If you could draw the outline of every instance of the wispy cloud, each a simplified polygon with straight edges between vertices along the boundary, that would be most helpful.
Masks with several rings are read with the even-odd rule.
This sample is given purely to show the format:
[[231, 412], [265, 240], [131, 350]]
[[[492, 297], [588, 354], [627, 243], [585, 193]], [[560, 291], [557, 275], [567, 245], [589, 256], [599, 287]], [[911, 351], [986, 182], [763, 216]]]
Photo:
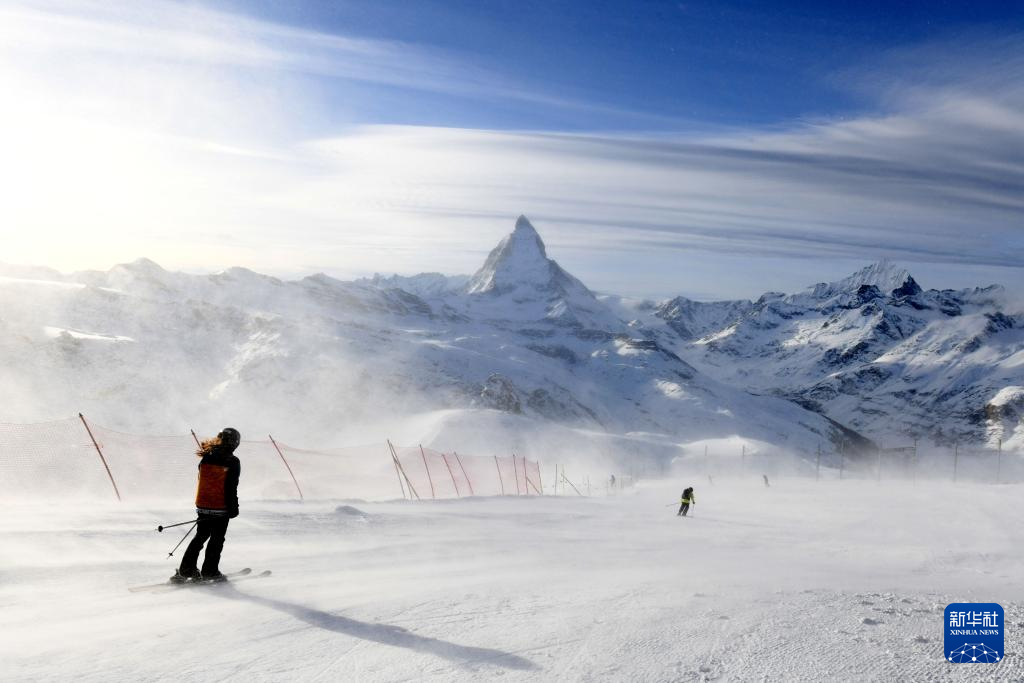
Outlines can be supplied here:
[[418, 187], [417, 194], [393, 193], [385, 186], [360, 187], [359, 196], [379, 206], [426, 212], [511, 212], [524, 205], [559, 228], [571, 244], [586, 230], [590, 247], [702, 249], [756, 255], [870, 257], [886, 254], [909, 260], [1018, 266], [1024, 249], [1024, 99], [1011, 92], [986, 96], [942, 89], [895, 112], [848, 121], [802, 123], [783, 130], [740, 132], [714, 137], [626, 137], [468, 131], [372, 129], [317, 145], [319, 150], [338, 159], [360, 159], [360, 173], [403, 179], [391, 187]]
[[160, 1], [143, 3], [121, 2], [16, 2], [0, 10], [2, 36], [7, 47], [47, 54], [70, 52], [101, 59], [162, 61], [175, 64], [188, 63], [205, 67], [238, 67], [279, 70], [371, 81], [377, 83], [443, 89], [458, 88], [461, 81], [470, 87], [485, 76], [423, 48], [394, 41], [360, 39], [301, 29], [189, 5]]
[[628, 111], [610, 105], [571, 99], [475, 65], [470, 60], [426, 45], [321, 32], [165, 0], [147, 2], [76, 0], [53, 2], [45, 0], [14, 0], [0, 11], [0, 54], [6, 52], [61, 64], [70, 55], [93, 63], [105, 61], [121, 67], [132, 62], [150, 67], [214, 69], [235, 68], [248, 70], [248, 77], [264, 78], [267, 73], [309, 75], [472, 98], [522, 102], [542, 106], [646, 117], [664, 123], [672, 119], [654, 114]]
[[0, 182], [10, 197], [0, 207], [8, 260], [95, 267], [145, 254], [173, 266], [202, 267], [241, 264], [285, 274], [320, 268], [342, 276], [378, 271], [471, 271], [519, 212], [535, 217], [555, 255], [593, 287], [639, 295], [712, 290], [727, 297], [807, 284], [865, 260], [884, 255], [917, 263], [934, 274], [949, 266], [1024, 283], [1024, 49], [1019, 36], [974, 36], [969, 45], [920, 46], [881, 57], [878, 62], [837, 76], [838, 82], [873, 99], [875, 113], [849, 118], [793, 122], [768, 129], [738, 129], [643, 136], [385, 126], [348, 127], [310, 138], [309, 129], [326, 127], [325, 104], [300, 83], [306, 75], [557, 107], [594, 105], [566, 101], [424, 46], [319, 33], [195, 7], [166, 3], [14, 3], [0, 9], [0, 85], [9, 96], [0, 114]]

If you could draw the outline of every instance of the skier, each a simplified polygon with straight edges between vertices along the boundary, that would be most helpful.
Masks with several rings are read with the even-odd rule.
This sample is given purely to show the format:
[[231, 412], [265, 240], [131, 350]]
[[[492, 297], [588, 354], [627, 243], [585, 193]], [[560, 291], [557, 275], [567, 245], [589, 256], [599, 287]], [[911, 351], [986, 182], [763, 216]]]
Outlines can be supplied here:
[[[240, 473], [240, 461], [233, 453], [240, 443], [240, 433], [234, 428], [226, 427], [215, 438], [203, 441], [196, 453], [200, 457], [197, 492], [196, 496], [197, 532], [184, 554], [179, 568], [170, 580], [175, 583], [183, 583], [190, 580], [224, 581], [226, 577], [219, 571], [219, 563], [229, 520], [238, 516], [239, 510], [237, 490]], [[199, 553], [209, 539], [201, 574], [197, 566]]]
[[695, 498], [693, 490], [693, 487], [687, 487], [683, 492], [681, 496], [681, 504], [677, 516], [686, 516], [691, 504], [695, 504]]

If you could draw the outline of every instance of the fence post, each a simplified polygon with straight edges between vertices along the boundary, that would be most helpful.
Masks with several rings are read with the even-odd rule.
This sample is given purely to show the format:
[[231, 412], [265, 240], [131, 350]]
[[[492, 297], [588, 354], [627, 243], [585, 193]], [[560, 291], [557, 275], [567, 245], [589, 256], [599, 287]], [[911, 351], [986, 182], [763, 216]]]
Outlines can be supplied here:
[[421, 499], [404, 469], [390, 440], [387, 440], [388, 445], [392, 455], [394, 462], [404, 478], [407, 485], [411, 493], [410, 501], [414, 495], [417, 500]]
[[954, 461], [953, 478], [953, 482], [956, 483], [957, 481], [958, 457], [958, 443], [954, 443]]
[[543, 491], [543, 487], [542, 474], [541, 465], [538, 460], [537, 465], [537, 472], [540, 485], [540, 495], [544, 495]]
[[469, 485], [470, 496], [475, 496], [471, 480], [465, 470], [462, 464], [461, 459], [458, 455], [457, 452], [453, 452], [467, 481], [468, 487]]
[[564, 472], [564, 464], [561, 469], [561, 478], [564, 483], [568, 483], [572, 488], [580, 497], [584, 497], [577, 487], [567, 478]]
[[1002, 443], [1002, 438], [1000, 438], [998, 442], [997, 463], [997, 474], [996, 481], [997, 485], [1001, 483], [1001, 465]]
[[519, 483], [518, 478], [518, 469], [515, 454], [514, 456], [514, 452], [512, 456], [513, 461], [515, 481], [516, 483], [517, 495], [521, 495]]
[[914, 439], [912, 469], [912, 485], [916, 487], [917, 461], [918, 463], [918, 439], [916, 436]]
[[427, 463], [424, 449], [420, 443], [419, 447], [423, 461], [426, 473], [428, 477], [432, 494], [432, 499], [436, 499], [436, 495], [432, 481], [432, 478], [429, 471], [429, 467]]
[[295, 485], [300, 497], [300, 501], [304, 500], [303, 494], [295, 476], [290, 466], [278, 445], [271, 435], [268, 434], [268, 437], [281, 458]]
[[118, 501], [122, 501], [120, 494], [113, 477], [110, 469], [102, 451], [82, 413], [79, 413], [78, 415], [90, 438], [105, 468], [115, 492]]
[[[529, 475], [527, 459], [523, 455], [524, 469], [524, 483], [525, 495], [530, 495], [529, 492], [530, 487], [532, 486], [534, 490], [538, 495], [542, 495], [535, 484], [530, 480]], [[539, 471], [539, 465], [538, 467], [538, 473]]]
[[533, 482], [527, 477], [527, 494], [530, 486], [532, 486], [534, 490], [538, 495], [542, 495], [535, 484], [534, 486]]
[[398, 464], [391, 449], [391, 445], [389, 440], [387, 440], [388, 445], [389, 449], [389, 455], [391, 455], [397, 478], [398, 478], [403, 496], [403, 500], [408, 500], [405, 489], [405, 486], [402, 480], [402, 476], [398, 466]]
[[504, 496], [505, 494], [502, 475], [501, 474], [500, 465], [497, 457], [495, 454], [494, 458], [498, 475], [500, 487], [501, 487], [501, 495]]
[[461, 493], [459, 491], [455, 477], [449, 463], [448, 463], [446, 454], [442, 452], [442, 456], [454, 485], [457, 497], [461, 497]]

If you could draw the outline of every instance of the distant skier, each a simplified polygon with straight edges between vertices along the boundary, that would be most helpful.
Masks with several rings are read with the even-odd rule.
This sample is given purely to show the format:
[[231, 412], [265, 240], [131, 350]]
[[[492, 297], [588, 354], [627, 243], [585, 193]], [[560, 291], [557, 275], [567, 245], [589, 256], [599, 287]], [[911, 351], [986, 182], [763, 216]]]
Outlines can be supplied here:
[[[170, 581], [177, 583], [198, 579], [217, 581], [226, 580], [219, 570], [219, 563], [229, 520], [239, 515], [239, 505], [237, 491], [240, 474], [240, 461], [233, 453], [240, 443], [240, 434], [236, 429], [228, 427], [221, 431], [215, 438], [203, 441], [196, 453], [200, 458], [196, 502], [198, 521], [196, 534], [182, 557], [181, 565]], [[209, 539], [201, 574], [197, 566], [199, 553]]]
[[687, 487], [683, 492], [681, 496], [681, 504], [677, 516], [687, 516], [688, 511], [691, 504], [695, 504], [695, 499], [693, 487]]
[[770, 486], [768, 478], [766, 474], [762, 474], [763, 478], [764, 485], [766, 488]]

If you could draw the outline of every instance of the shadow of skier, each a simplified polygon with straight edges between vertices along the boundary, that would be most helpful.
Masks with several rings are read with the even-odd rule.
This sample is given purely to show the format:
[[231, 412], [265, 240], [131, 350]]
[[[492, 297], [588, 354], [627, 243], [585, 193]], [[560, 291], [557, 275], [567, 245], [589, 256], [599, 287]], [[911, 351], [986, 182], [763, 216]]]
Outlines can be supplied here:
[[494, 649], [460, 645], [442, 640], [414, 634], [401, 627], [387, 624], [364, 622], [295, 604], [241, 592], [229, 583], [215, 586], [214, 594], [225, 598], [249, 602], [288, 614], [314, 627], [384, 644], [432, 654], [463, 666], [481, 663], [487, 663], [518, 670], [538, 670], [538, 666], [529, 660], [514, 654]]

